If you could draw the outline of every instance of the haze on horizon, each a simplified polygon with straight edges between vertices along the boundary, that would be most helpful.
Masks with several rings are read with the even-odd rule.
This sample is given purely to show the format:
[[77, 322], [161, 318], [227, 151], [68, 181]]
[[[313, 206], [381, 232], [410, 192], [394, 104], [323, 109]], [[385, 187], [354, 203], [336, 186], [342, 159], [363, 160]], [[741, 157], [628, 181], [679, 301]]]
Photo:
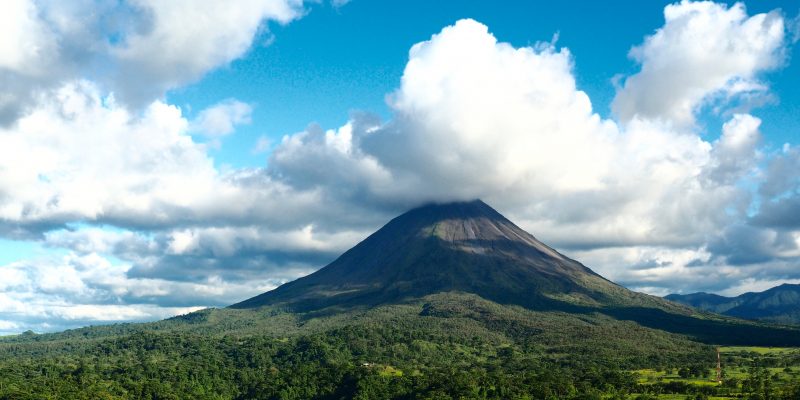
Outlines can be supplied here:
[[234, 7], [223, 1], [140, 1], [62, 3], [10, 0], [0, 6], [0, 334], [56, 330], [107, 322], [153, 320], [205, 307], [230, 305], [322, 267], [393, 217], [421, 203], [482, 199], [539, 239], [619, 284], [652, 294], [703, 291], [732, 295], [800, 281], [800, 150], [797, 139], [800, 104], [800, 68], [795, 60], [800, 36], [800, 8], [791, 2], [667, 2], [545, 5], [486, 2], [408, 2], [249, 0]]

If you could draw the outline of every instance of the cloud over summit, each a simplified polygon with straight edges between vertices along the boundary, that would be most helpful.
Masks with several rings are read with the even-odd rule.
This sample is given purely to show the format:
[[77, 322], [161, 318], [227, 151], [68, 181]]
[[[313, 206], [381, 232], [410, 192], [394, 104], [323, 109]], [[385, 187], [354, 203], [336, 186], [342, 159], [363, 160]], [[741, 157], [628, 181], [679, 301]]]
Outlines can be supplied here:
[[[576, 87], [570, 51], [547, 44], [519, 48], [497, 41], [484, 25], [472, 20], [462, 20], [412, 48], [400, 87], [392, 96], [393, 119], [380, 125], [354, 121], [336, 131], [326, 133], [310, 131], [287, 137], [273, 152], [269, 169], [334, 196], [350, 196], [343, 188], [358, 187], [359, 198], [379, 203], [404, 200], [407, 207], [429, 201], [446, 201], [483, 198], [523, 220], [544, 237], [555, 238], [560, 245], [582, 246], [600, 241], [616, 245], [697, 243], [728, 220], [722, 209], [740, 194], [734, 183], [749, 171], [741, 165], [753, 159], [753, 149], [760, 137], [757, 118], [742, 114], [731, 119], [720, 142], [711, 144], [690, 131], [677, 129], [663, 122], [638, 118], [623, 126], [594, 112], [588, 96]], [[312, 165], [337, 166], [318, 170], [302, 169]], [[696, 201], [702, 197], [708, 208], [698, 208]]]

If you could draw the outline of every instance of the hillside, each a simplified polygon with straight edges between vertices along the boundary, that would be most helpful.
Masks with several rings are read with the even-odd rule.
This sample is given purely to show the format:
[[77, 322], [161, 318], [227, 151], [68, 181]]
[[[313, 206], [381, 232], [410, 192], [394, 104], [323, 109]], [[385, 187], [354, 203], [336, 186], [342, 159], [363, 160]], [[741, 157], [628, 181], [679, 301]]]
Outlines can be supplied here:
[[740, 318], [765, 321], [784, 324], [800, 324], [800, 284], [785, 284], [760, 292], [749, 292], [733, 297], [728, 297], [705, 293], [696, 293], [684, 295], [672, 294], [665, 297], [666, 299], [701, 309]]

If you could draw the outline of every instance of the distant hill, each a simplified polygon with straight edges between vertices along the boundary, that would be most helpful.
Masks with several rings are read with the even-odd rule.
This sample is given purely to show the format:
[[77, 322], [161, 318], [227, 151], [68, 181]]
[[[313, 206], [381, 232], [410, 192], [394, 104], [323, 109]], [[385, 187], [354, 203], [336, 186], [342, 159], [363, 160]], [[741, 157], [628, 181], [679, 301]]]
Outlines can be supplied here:
[[696, 293], [684, 295], [676, 294], [671, 294], [665, 297], [666, 299], [708, 311], [745, 319], [766, 321], [784, 324], [800, 324], [800, 284], [784, 284], [761, 292], [748, 292], [735, 297], [728, 297], [706, 293]]

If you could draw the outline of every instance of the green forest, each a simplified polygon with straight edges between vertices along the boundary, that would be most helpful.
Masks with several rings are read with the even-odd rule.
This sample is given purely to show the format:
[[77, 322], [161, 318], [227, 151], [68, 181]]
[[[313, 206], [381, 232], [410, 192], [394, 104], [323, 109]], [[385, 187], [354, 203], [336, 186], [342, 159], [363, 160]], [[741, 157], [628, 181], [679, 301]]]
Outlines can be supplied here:
[[496, 399], [709, 399], [713, 398], [800, 399], [800, 350], [732, 347], [723, 347], [723, 384], [714, 383], [715, 348], [672, 334], [598, 314], [578, 316], [557, 312], [541, 312], [499, 305], [468, 294], [438, 294], [420, 302], [333, 313], [296, 314], [269, 307], [252, 310], [207, 310], [150, 324], [124, 324], [87, 328], [45, 335], [29, 333], [0, 339], [0, 399]]

